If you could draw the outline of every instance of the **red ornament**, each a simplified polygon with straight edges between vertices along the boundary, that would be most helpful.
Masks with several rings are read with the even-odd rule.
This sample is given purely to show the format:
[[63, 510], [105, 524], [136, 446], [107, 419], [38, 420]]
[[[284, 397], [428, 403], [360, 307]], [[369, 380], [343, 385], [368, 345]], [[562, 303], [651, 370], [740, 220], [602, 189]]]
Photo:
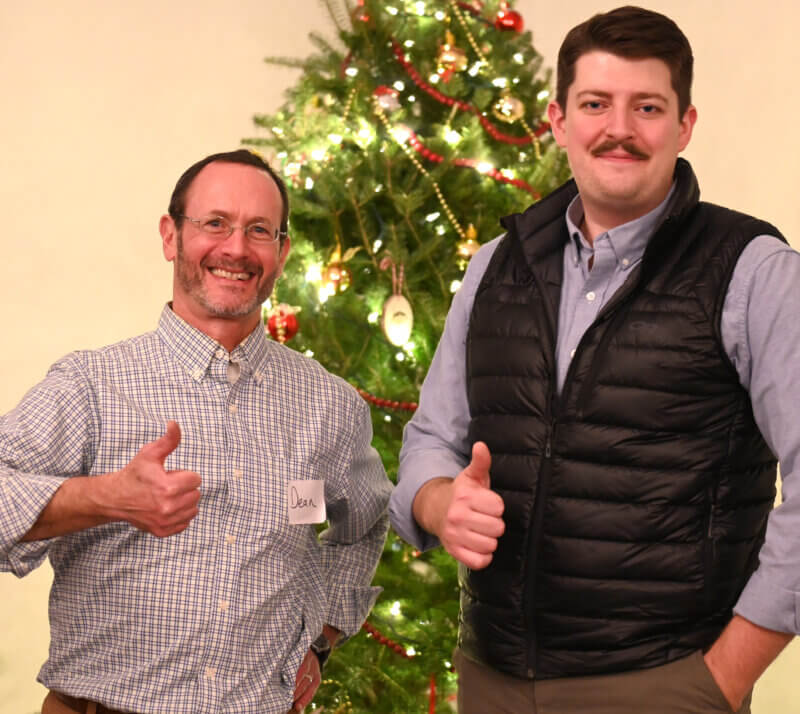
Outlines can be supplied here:
[[281, 343], [284, 343], [296, 335], [299, 329], [299, 325], [296, 314], [297, 309], [285, 304], [281, 304], [272, 308], [267, 314], [266, 324], [268, 330], [273, 339]]
[[513, 10], [501, 9], [498, 13], [495, 20], [495, 28], [501, 31], [513, 31], [518, 33], [522, 32], [524, 24], [522, 16], [517, 12]]

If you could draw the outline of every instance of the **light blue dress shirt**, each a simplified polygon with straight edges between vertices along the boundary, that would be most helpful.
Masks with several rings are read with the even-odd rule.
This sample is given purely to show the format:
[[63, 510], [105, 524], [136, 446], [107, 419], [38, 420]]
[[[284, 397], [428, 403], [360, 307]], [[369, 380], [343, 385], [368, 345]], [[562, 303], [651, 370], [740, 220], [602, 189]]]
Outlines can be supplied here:
[[[754, 623], [770, 629], [795, 633], [800, 632], [800, 398], [800, 379], [797, 373], [800, 354], [800, 254], [773, 236], [760, 236], [750, 242], [738, 260], [725, 299], [721, 325], [724, 347], [751, 399], [756, 421], [765, 439], [781, 463], [783, 504], [771, 513], [758, 568], [747, 583], [734, 611]], [[469, 463], [470, 445], [467, 438], [470, 415], [466, 389], [465, 356], [466, 336], [475, 294], [501, 236], [483, 246], [472, 259], [449, 311], [445, 328], [421, 392], [419, 408], [405, 429], [397, 486], [389, 502], [392, 525], [403, 538], [423, 550], [438, 545], [438, 539], [422, 530], [413, 519], [413, 500], [420, 487], [436, 476], [454, 477]], [[584, 215], [579, 195], [572, 201], [565, 216], [571, 240], [564, 251], [564, 279], [561, 296], [557, 345], [557, 381], [560, 390], [576, 346], [601, 309], [630, 275], [672, 201], [672, 191], [660, 206], [644, 216], [601, 234], [591, 245], [578, 230]]]

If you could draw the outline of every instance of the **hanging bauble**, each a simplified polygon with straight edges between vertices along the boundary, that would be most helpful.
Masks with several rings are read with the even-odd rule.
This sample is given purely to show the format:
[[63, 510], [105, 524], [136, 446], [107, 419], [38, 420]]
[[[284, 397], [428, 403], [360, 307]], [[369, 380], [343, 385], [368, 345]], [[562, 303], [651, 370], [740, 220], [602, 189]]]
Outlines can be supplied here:
[[445, 37], [445, 43], [440, 47], [437, 59], [437, 71], [446, 83], [449, 80], [453, 73], [462, 71], [467, 67], [468, 59], [465, 51], [455, 45], [455, 39], [452, 33], [448, 30]]
[[384, 302], [381, 320], [381, 325], [384, 333], [389, 342], [396, 346], [402, 346], [406, 344], [410, 337], [413, 325], [413, 312], [409, 302], [403, 295], [393, 294]]
[[266, 312], [265, 319], [267, 328], [272, 338], [281, 343], [284, 343], [296, 335], [299, 328], [299, 324], [296, 315], [300, 308], [282, 303], [271, 308]]
[[331, 295], [338, 294], [346, 290], [351, 285], [352, 279], [352, 273], [342, 262], [336, 262], [328, 265], [322, 272], [321, 285]]
[[481, 245], [476, 241], [477, 233], [473, 224], [469, 224], [465, 237], [465, 240], [457, 244], [457, 252], [459, 256], [468, 260], [477, 252]]
[[391, 267], [392, 277], [392, 295], [384, 302], [381, 320], [381, 327], [387, 339], [393, 346], [404, 346], [409, 340], [413, 325], [413, 312], [409, 301], [401, 294], [404, 278], [404, 265], [397, 266], [390, 255], [386, 255], [380, 262], [379, 266], [383, 271]]
[[493, 107], [493, 114], [500, 120], [507, 123], [512, 123], [523, 117], [525, 112], [525, 107], [522, 101], [507, 92], [505, 92]]
[[374, 90], [373, 94], [382, 110], [388, 113], [392, 113], [396, 111], [400, 108], [400, 103], [398, 98], [399, 92], [395, 88], [384, 85], [380, 85]]
[[513, 31], [518, 33], [522, 32], [524, 24], [522, 16], [518, 12], [504, 8], [500, 9], [495, 19], [495, 28], [501, 31]]

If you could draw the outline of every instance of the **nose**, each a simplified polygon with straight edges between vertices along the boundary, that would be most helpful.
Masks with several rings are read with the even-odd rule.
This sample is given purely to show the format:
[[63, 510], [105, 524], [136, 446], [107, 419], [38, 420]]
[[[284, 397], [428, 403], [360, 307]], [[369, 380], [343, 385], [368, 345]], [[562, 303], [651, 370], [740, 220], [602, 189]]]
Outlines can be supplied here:
[[633, 133], [633, 124], [631, 111], [626, 107], [615, 106], [611, 108], [608, 114], [608, 121], [606, 127], [606, 133], [609, 137], [619, 141], [632, 137]]
[[248, 241], [244, 227], [234, 226], [232, 232], [222, 244], [222, 249], [224, 253], [231, 255], [245, 255], [248, 251]]

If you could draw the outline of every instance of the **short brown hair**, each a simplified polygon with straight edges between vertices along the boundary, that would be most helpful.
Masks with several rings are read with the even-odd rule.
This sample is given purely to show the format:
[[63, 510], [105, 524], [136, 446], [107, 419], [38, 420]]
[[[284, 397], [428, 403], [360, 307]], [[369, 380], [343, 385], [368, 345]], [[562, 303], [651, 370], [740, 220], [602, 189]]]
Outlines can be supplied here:
[[178, 180], [174, 189], [169, 203], [168, 212], [177, 228], [181, 227], [185, 206], [186, 196], [193, 181], [203, 168], [212, 162], [234, 163], [252, 166], [264, 171], [273, 179], [277, 186], [282, 199], [282, 212], [280, 228], [281, 234], [280, 243], [282, 245], [288, 230], [289, 201], [286, 186], [282, 179], [270, 165], [254, 152], [244, 149], [219, 153], [208, 156], [189, 167]]
[[664, 15], [638, 7], [624, 6], [606, 13], [597, 14], [570, 30], [562, 43], [558, 56], [556, 101], [565, 113], [568, 89], [574, 81], [576, 61], [583, 55], [594, 50], [607, 52], [624, 58], [635, 59], [653, 58], [662, 60], [670, 70], [671, 84], [678, 97], [679, 118], [683, 117], [691, 102], [691, 88], [693, 73], [693, 54], [687, 38], [674, 22]]

